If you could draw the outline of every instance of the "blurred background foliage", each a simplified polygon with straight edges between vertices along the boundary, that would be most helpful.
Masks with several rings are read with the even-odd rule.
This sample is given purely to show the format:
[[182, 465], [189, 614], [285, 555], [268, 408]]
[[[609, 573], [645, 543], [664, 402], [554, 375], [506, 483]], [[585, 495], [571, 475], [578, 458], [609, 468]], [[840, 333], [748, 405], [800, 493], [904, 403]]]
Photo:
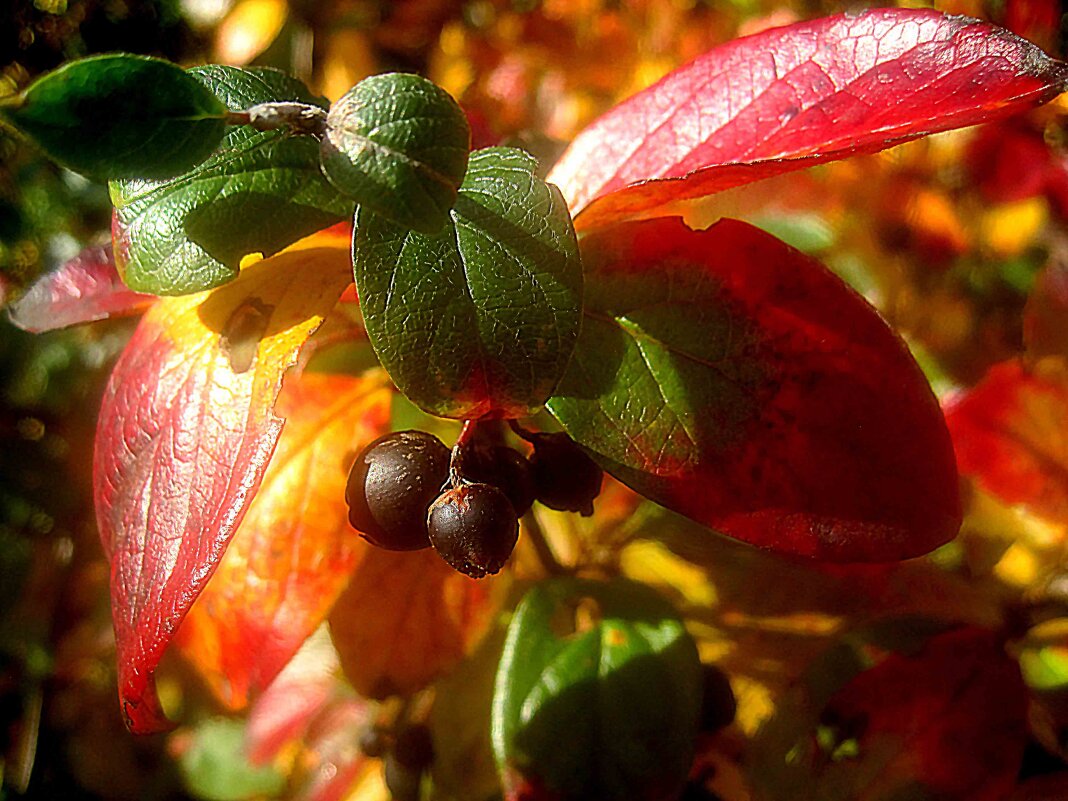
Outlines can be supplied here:
[[[95, 531], [91, 502], [92, 431], [106, 372], [132, 328], [126, 320], [36, 336], [23, 333], [0, 322], [0, 698], [2, 797], [152, 799], [385, 798], [377, 764], [357, 760], [355, 742], [376, 713], [334, 674], [314, 713], [319, 727], [265, 748], [259, 765], [249, 762], [243, 719], [226, 718], [181, 664], [162, 688], [190, 722], [172, 735], [137, 739], [125, 733], [117, 710], [105, 563]], [[503, 141], [528, 148], [548, 165], [577, 131], [608, 107], [716, 44], [765, 27], [840, 11], [833, 0], [53, 0], [10, 0], [0, 8], [0, 95], [13, 92], [68, 59], [113, 50], [159, 55], [186, 65], [207, 62], [268, 65], [291, 71], [332, 99], [364, 77], [385, 70], [420, 71], [453, 93], [470, 112], [477, 146]], [[680, 605], [705, 658], [726, 669], [738, 700], [738, 720], [701, 750], [709, 780], [696, 783], [693, 797], [738, 800], [761, 797], [741, 754], [768, 745], [767, 722], [789, 706], [789, 692], [838, 644], [924, 630], [916, 621], [971, 624], [1001, 633], [1031, 690], [1030, 731], [1017, 798], [1068, 798], [1064, 758], [1068, 751], [1068, 582], [1063, 512], [1002, 497], [973, 482], [961, 537], [931, 557], [885, 568], [834, 569], [784, 560], [718, 539], [694, 551], [683, 521], [624, 499], [602, 501], [592, 522], [546, 516], [547, 532], [566, 560], [609, 572], [619, 571], [659, 587]], [[972, 387], [1002, 360], [1043, 356], [1024, 320], [1046, 333], [1036, 340], [1056, 349], [1058, 330], [1041, 312], [1050, 303], [1068, 267], [1068, 100], [985, 129], [957, 132], [726, 193], [683, 209], [695, 226], [725, 214], [746, 218], [822, 259], [867, 296], [908, 340], [941, 397]], [[35, 277], [109, 235], [107, 190], [57, 168], [0, 130], [0, 301], [16, 298]], [[449, 731], [453, 746], [435, 765], [435, 798], [492, 798], [498, 791], [481, 729], [500, 638], [494, 633], [451, 675], [429, 713], [431, 726]], [[1060, 2], [947, 0], [932, 4], [944, 11], [994, 19], [1062, 57], [1063, 37]], [[1063, 483], [1068, 457], [1061, 403], [1017, 422], [1023, 440], [1053, 439], [1048, 478]], [[299, 658], [334, 665], [331, 645], [316, 637]], [[796, 777], [765, 775], [764, 797], [787, 791]], [[305, 675], [296, 664], [287, 679], [299, 686]]]

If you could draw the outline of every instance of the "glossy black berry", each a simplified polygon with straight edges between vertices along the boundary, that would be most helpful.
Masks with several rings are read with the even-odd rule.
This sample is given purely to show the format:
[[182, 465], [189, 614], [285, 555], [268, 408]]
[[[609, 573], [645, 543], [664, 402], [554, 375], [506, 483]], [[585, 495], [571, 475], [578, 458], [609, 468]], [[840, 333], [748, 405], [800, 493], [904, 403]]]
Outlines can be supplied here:
[[517, 516], [521, 517], [529, 510], [535, 499], [536, 492], [533, 475], [527, 459], [517, 451], [507, 446], [498, 445], [473, 447], [463, 453], [461, 473], [464, 478], [472, 482], [492, 484], [502, 490], [509, 499]]
[[549, 508], [562, 511], [579, 512], [584, 516], [593, 514], [593, 501], [600, 492], [603, 475], [602, 469], [566, 434], [540, 434], [533, 440], [534, 451], [529, 460], [536, 486], [537, 500]]
[[433, 435], [419, 431], [402, 431], [389, 434], [370, 444], [357, 458], [350, 471], [346, 492], [350, 522], [371, 544], [391, 550], [416, 550], [430, 546], [425, 525], [428, 507], [439, 494], [447, 479], [450, 456], [450, 450]]
[[474, 483], [449, 490], [440, 496], [430, 508], [427, 524], [431, 543], [441, 556], [456, 570], [474, 578], [497, 573], [508, 559], [518, 538], [518, 518], [507, 496], [497, 487], [482, 483]]

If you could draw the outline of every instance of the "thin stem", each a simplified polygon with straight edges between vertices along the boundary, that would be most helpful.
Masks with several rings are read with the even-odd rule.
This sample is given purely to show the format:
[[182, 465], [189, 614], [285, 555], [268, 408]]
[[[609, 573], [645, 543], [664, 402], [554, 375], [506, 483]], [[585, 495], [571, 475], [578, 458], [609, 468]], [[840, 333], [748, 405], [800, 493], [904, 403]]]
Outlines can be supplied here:
[[533, 511], [528, 511], [523, 518], [525, 534], [529, 539], [545, 572], [552, 576], [568, 575], [571, 571], [558, 560]]
[[465, 483], [462, 477], [462, 465], [463, 455], [477, 433], [477, 420], [464, 420], [463, 426], [451, 451], [449, 470], [449, 479], [452, 486], [457, 489]]
[[327, 123], [327, 112], [318, 106], [292, 101], [281, 101], [257, 104], [243, 111], [230, 111], [224, 118], [229, 125], [249, 125], [260, 131], [266, 131], [282, 129], [294, 134], [315, 136], [320, 139], [325, 134]]

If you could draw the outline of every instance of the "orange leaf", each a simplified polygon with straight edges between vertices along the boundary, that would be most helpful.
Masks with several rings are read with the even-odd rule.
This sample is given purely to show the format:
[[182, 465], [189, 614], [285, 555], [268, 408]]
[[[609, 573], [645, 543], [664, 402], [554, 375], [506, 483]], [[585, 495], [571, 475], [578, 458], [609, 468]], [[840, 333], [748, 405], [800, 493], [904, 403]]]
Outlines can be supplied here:
[[145, 734], [168, 727], [155, 690], [154, 672], [177, 627], [210, 577], [257, 490], [284, 423], [272, 411], [285, 372], [351, 280], [348, 251], [340, 248], [310, 248], [305, 244], [247, 267], [233, 283], [204, 293], [159, 301], [145, 315], [114, 369], [103, 400], [95, 441], [94, 488], [98, 526], [111, 566], [112, 609], [118, 653], [120, 698], [128, 727]]
[[250, 695], [263, 691], [325, 617], [348, 580], [363, 548], [355, 531], [349, 526], [344, 496], [348, 467], [357, 451], [388, 429], [391, 393], [386, 375], [377, 369], [360, 378], [310, 373], [286, 384], [275, 409], [288, 420], [261, 488], [212, 578], [188, 614], [175, 640], [187, 659], [195, 665], [218, 698], [232, 710], [246, 706]]
[[474, 580], [454, 571], [432, 550], [399, 553], [370, 547], [330, 616], [331, 633], [346, 676], [358, 692], [373, 699], [395, 694], [408, 694], [421, 689], [458, 662], [483, 633], [490, 618], [492, 590], [501, 584], [500, 578]]

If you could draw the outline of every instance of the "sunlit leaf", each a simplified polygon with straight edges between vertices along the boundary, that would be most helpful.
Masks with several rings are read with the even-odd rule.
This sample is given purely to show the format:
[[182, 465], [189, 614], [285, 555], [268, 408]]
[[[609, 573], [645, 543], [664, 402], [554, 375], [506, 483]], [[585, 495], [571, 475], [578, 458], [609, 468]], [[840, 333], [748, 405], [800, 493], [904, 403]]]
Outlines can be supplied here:
[[392, 392], [382, 371], [374, 371], [360, 378], [309, 373], [287, 383], [274, 410], [287, 421], [259, 490], [216, 571], [179, 628], [176, 643], [215, 693], [230, 709], [242, 708], [253, 694], [261, 692], [325, 618], [366, 548], [349, 523], [344, 497], [348, 468], [355, 453], [387, 430]]
[[208, 157], [224, 135], [226, 107], [214, 94], [176, 65], [162, 60], [134, 55], [113, 53], [72, 61], [38, 79], [19, 95], [0, 104], [0, 118], [32, 138], [48, 155], [68, 168], [98, 180], [130, 177], [161, 178], [184, 172]]
[[404, 227], [431, 234], [441, 230], [455, 201], [467, 167], [472, 134], [463, 111], [450, 94], [419, 75], [388, 73], [365, 78], [331, 106], [321, 147], [322, 170], [336, 188], [364, 207]]
[[111, 565], [113, 615], [118, 653], [120, 698], [128, 727], [141, 733], [166, 727], [154, 686], [155, 668], [182, 619], [210, 577], [257, 490], [284, 422], [271, 411], [285, 372], [349, 281], [347, 252], [337, 248], [294, 249], [246, 268], [236, 282], [216, 291], [157, 303], [143, 318], [113, 372], [103, 399], [95, 443], [94, 486], [98, 528]]
[[[116, 261], [126, 283], [132, 288], [172, 296], [206, 289], [234, 279], [242, 257], [250, 253], [272, 254], [304, 236], [350, 217], [353, 203], [339, 195], [320, 172], [317, 142], [311, 137], [290, 135], [281, 130], [258, 131], [246, 125], [230, 127], [222, 143], [208, 159], [186, 174], [164, 181], [133, 180], [113, 183], [110, 190], [116, 209], [113, 231]], [[322, 105], [301, 82], [276, 70], [209, 65], [191, 70], [189, 75], [209, 89], [234, 112], [259, 103], [289, 100]]]
[[422, 688], [454, 666], [485, 632], [493, 605], [494, 591], [503, 579], [473, 580], [453, 570], [432, 550], [397, 552], [368, 547], [349, 583], [330, 615], [330, 630], [346, 676], [360, 694], [375, 699], [395, 694], [407, 695]]
[[961, 472], [974, 478], [982, 488], [1008, 502], [1026, 504], [1040, 514], [1060, 520], [1068, 519], [1068, 375], [1057, 365], [1045, 365], [1031, 371], [1020, 361], [1010, 361], [994, 366], [979, 384], [950, 403], [946, 415]]
[[132, 313], [142, 309], [154, 300], [152, 296], [130, 291], [121, 280], [115, 268], [111, 245], [85, 248], [79, 255], [38, 279], [8, 310], [11, 321], [23, 330], [39, 333], [78, 324]]
[[504, 417], [523, 416], [541, 407], [562, 375], [578, 334], [582, 297], [582, 270], [573, 227], [559, 191], [535, 176], [536, 161], [527, 154], [514, 148], [489, 148], [473, 154], [459, 197], [442, 232], [431, 236], [408, 230], [359, 207], [353, 242], [354, 271], [368, 335], [382, 363], [400, 390], [422, 409], [439, 416], [461, 419], [494, 415]]
[[1011, 114], [1054, 97], [1064, 88], [1065, 68], [1033, 45], [989, 23], [923, 9], [875, 9], [829, 17], [770, 30], [720, 46], [614, 108], [579, 135], [548, 177], [560, 186], [581, 228], [654, 209], [676, 200], [697, 197], [792, 170], [860, 152], [872, 152], [906, 140]]
[[526, 595], [513, 616], [498, 672], [493, 705], [493, 744], [509, 801], [654, 800], [676, 796], [690, 767], [700, 702], [701, 674], [696, 648], [671, 606], [647, 587], [621, 580], [610, 583], [559, 579], [537, 585]]
[[675, 217], [613, 225], [587, 235], [582, 242], [587, 289], [584, 327], [567, 373], [547, 406], [572, 437], [595, 453], [609, 472], [648, 498], [746, 542], [786, 552], [840, 561], [887, 561], [923, 554], [953, 537], [961, 521], [956, 466], [940, 408], [908, 350], [871, 307], [820, 264], [748, 224], [726, 219], [706, 231], [692, 231]]

